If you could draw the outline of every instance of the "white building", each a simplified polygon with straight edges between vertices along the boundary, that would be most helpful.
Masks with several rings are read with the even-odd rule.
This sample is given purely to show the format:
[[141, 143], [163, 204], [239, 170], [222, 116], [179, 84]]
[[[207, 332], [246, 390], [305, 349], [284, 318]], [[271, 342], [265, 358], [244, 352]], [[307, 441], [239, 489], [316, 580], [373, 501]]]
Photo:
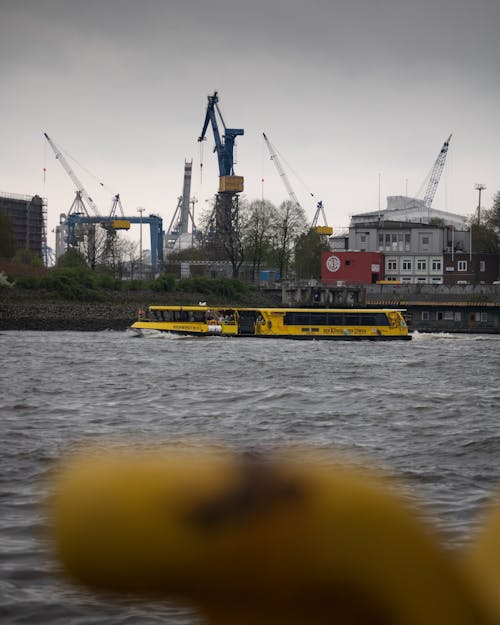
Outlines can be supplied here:
[[353, 215], [351, 217], [351, 225], [368, 221], [374, 221], [378, 220], [385, 221], [402, 221], [415, 223], [428, 224], [433, 220], [439, 219], [446, 225], [453, 226], [458, 230], [468, 230], [465, 216], [430, 208], [425, 205], [423, 200], [404, 196], [387, 196], [387, 208], [382, 210]]

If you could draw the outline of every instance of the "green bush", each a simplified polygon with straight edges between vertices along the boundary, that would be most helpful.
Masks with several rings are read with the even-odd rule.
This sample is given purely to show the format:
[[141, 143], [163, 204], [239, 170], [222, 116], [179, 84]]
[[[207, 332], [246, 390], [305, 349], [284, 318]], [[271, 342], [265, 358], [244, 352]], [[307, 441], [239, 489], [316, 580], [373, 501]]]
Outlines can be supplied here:
[[117, 291], [122, 289], [122, 280], [118, 279], [107, 273], [103, 273], [95, 275], [95, 286], [107, 290], [113, 290]]
[[97, 278], [88, 268], [78, 267], [55, 267], [48, 275], [40, 280], [40, 287], [57, 293], [67, 299], [79, 299], [83, 298], [90, 299], [95, 299], [97, 294], [95, 292]]
[[35, 276], [23, 276], [25, 277], [20, 277], [16, 279], [16, 286], [25, 289], [36, 289], [40, 288], [41, 279]]
[[165, 291], [170, 292], [175, 290], [176, 286], [176, 282], [175, 277], [169, 274], [165, 274], [160, 276], [151, 282], [150, 285], [151, 290], [156, 291]]
[[140, 280], [130, 280], [123, 283], [122, 284], [122, 288], [127, 289], [131, 291], [137, 291], [144, 290], [146, 287], [144, 281]]

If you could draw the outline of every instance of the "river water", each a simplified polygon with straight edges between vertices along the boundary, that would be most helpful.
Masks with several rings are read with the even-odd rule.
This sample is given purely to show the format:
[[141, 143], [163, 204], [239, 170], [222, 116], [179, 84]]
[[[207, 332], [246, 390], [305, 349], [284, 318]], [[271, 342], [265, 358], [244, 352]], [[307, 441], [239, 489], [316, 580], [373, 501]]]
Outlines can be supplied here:
[[166, 602], [139, 604], [124, 599], [117, 602], [95, 596], [62, 580], [41, 539], [44, 477], [54, 461], [73, 444], [112, 437], [131, 442], [146, 439], [177, 441], [203, 436], [242, 449], [264, 449], [299, 443], [319, 449], [322, 453], [337, 449], [358, 454], [402, 477], [426, 504], [432, 519], [453, 546], [465, 541], [477, 524], [478, 515], [500, 480], [500, 386], [500, 336], [416, 334], [412, 342], [366, 343], [209, 338], [133, 337], [127, 332], [3, 332], [0, 336], [0, 619], [2, 623], [55, 623], [156, 624], [189, 625], [200, 622], [189, 608]]

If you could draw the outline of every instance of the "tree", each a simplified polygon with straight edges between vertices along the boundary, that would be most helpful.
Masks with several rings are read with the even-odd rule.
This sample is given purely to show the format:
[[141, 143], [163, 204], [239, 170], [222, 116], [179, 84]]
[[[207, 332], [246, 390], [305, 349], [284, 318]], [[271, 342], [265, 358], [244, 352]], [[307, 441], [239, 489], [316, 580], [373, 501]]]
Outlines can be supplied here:
[[42, 258], [38, 254], [31, 250], [26, 248], [18, 248], [15, 253], [14, 259], [18, 262], [23, 264], [32, 266], [39, 267], [43, 266]]
[[11, 229], [11, 222], [8, 216], [0, 209], [0, 258], [11, 259], [15, 255], [16, 249], [16, 241]]
[[285, 201], [279, 207], [276, 212], [273, 227], [273, 247], [281, 278], [287, 278], [293, 254], [295, 243], [298, 237], [307, 231], [307, 223], [305, 214], [302, 208], [298, 205], [291, 201]]
[[500, 251], [500, 246], [498, 237], [495, 230], [483, 224], [471, 224], [472, 232], [472, 249], [476, 252], [480, 252], [498, 254]]
[[500, 231], [500, 190], [493, 196], [493, 203], [492, 208], [486, 211], [484, 217], [484, 222], [486, 226], [497, 231]]
[[74, 248], [69, 248], [68, 250], [57, 258], [56, 264], [56, 268], [88, 268], [88, 266], [84, 256], [80, 251]]
[[257, 275], [260, 271], [261, 266], [265, 256], [270, 253], [273, 230], [273, 225], [276, 221], [276, 208], [270, 202], [262, 200], [263, 201], [254, 201], [249, 205], [246, 217], [245, 223], [242, 229], [242, 234], [245, 257], [252, 263], [252, 281], [255, 281]]
[[307, 279], [312, 278], [317, 279], [321, 279], [321, 263], [322, 253], [329, 250], [328, 242], [325, 236], [317, 233], [315, 229], [310, 229], [307, 233], [300, 235], [297, 240], [295, 247], [295, 262], [294, 262], [296, 274], [298, 278]]

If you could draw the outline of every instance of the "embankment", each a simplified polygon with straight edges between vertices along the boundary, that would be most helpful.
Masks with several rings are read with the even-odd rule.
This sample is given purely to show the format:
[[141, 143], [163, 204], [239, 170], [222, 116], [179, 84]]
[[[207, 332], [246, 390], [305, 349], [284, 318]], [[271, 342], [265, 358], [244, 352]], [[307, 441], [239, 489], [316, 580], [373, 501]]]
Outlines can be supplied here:
[[[138, 310], [152, 304], [195, 304], [208, 299], [206, 294], [174, 292], [170, 293], [154, 293], [149, 291], [127, 292], [107, 292], [99, 297], [99, 300], [67, 300], [59, 298], [52, 293], [43, 291], [34, 291], [12, 288], [0, 289], [0, 330], [73, 330], [84, 331], [125, 330], [137, 317]], [[275, 295], [253, 292], [238, 301], [238, 305], [247, 306], [265, 305], [270, 306], [280, 306], [280, 299]], [[215, 304], [236, 304], [236, 302], [219, 298], [215, 301], [211, 296], [209, 303]]]

